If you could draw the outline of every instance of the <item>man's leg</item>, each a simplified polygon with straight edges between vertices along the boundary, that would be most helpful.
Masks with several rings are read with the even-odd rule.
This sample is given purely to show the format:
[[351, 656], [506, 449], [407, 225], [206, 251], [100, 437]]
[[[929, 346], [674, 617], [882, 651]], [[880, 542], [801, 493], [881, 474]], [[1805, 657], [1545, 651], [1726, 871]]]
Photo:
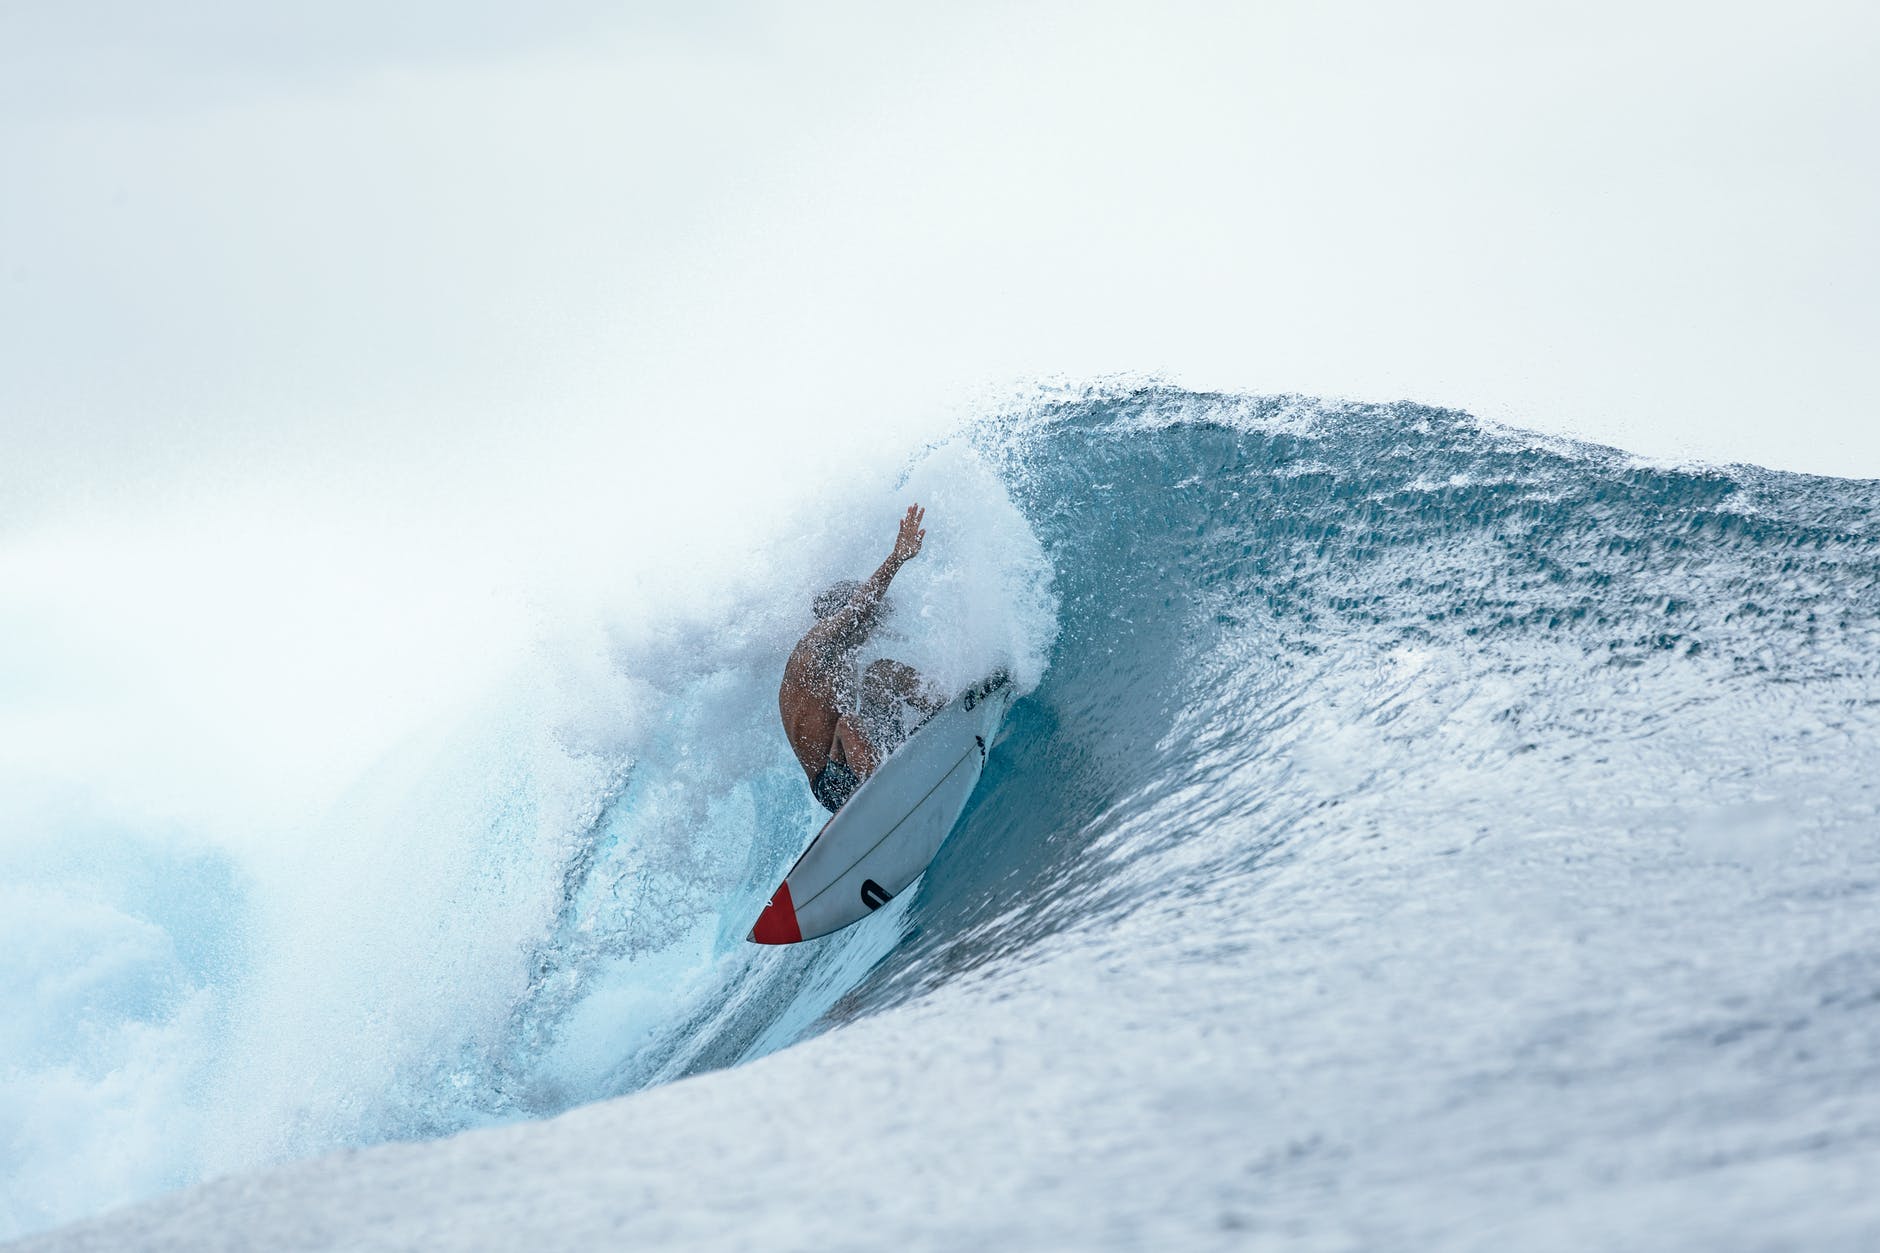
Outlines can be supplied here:
[[844, 714], [838, 721], [831, 756], [849, 766], [861, 778], [869, 777], [909, 733], [902, 720], [901, 709], [911, 705], [924, 719], [945, 706], [947, 701], [925, 694], [918, 673], [905, 664], [881, 658], [864, 670], [859, 713]]
[[[925, 694], [918, 673], [901, 663], [884, 659], [869, 664], [862, 677], [858, 729], [866, 739], [877, 764], [899, 746], [917, 726], [946, 704]], [[915, 712], [916, 718], [907, 717], [910, 706]]]
[[925, 714], [930, 714], [944, 707], [947, 700], [927, 694], [917, 672], [903, 663], [884, 658], [871, 663], [863, 673], [862, 708], [867, 709], [872, 705], [881, 707], [895, 700], [905, 702]]
[[861, 718], [854, 714], [845, 714], [838, 720], [830, 755], [832, 759], [849, 767], [858, 778], [865, 779], [875, 771], [885, 753], [879, 751], [861, 724]]

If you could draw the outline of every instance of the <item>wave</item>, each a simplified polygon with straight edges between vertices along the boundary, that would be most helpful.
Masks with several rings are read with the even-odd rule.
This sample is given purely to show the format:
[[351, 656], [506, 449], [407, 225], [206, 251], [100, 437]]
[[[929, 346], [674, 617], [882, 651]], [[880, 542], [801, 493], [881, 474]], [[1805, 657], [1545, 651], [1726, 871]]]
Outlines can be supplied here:
[[[43, 805], [3, 847], [13, 1017], [4, 1045], [1, 1235], [23, 1232], [215, 1174], [326, 1150], [521, 1119], [744, 1062], [920, 999], [994, 997], [1017, 983], [1080, 1022], [1130, 995], [1167, 1030], [1223, 1032], [1275, 1075], [1289, 1050], [1349, 1054], [1354, 1030], [1394, 1043], [1405, 1071], [1435, 1088], [1537, 1056], [1577, 1016], [1613, 1013], [1612, 980], [1654, 989], [1663, 1035], [1769, 1011], [1785, 981], [1820, 1001], [1812, 1047], [1848, 1066], [1880, 1021], [1865, 994], [1880, 958], [1863, 916], [1880, 875], [1876, 671], [1880, 664], [1880, 487], [1742, 467], [1667, 466], [1412, 404], [1372, 406], [1145, 388], [1068, 394], [990, 418], [911, 458], [899, 480], [792, 523], [741, 583], [667, 587], [549, 626], [537, 655], [448, 725], [409, 742], [332, 809], [246, 856], [190, 835]], [[1024, 689], [974, 802], [919, 888], [828, 943], [768, 952], [741, 939], [771, 887], [815, 826], [815, 809], [775, 725], [775, 675], [818, 587], [871, 566], [896, 503], [929, 504], [930, 550], [902, 577], [886, 648], [951, 686], [1005, 664]], [[1739, 1086], [1826, 1112], [1801, 1061]], [[1792, 945], [1769, 943], [1776, 900], [1805, 915]], [[1170, 1089], [1135, 1072], [1115, 1080], [1161, 1100]], [[1711, 980], [1674, 975], [1709, 954], [1721, 967]], [[1093, 1073], [1107, 1062], [1071, 1051], [1056, 1064]], [[1309, 987], [1338, 989], [1338, 1007], [1300, 998]]]

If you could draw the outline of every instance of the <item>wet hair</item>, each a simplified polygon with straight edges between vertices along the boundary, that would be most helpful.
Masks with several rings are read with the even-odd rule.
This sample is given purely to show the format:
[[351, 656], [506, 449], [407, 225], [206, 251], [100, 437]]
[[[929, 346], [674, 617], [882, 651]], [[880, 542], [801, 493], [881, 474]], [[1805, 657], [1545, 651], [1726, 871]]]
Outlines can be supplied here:
[[839, 611], [848, 604], [855, 594], [862, 586], [861, 580], [839, 580], [816, 596], [813, 602], [813, 612], [818, 620], [825, 619]]

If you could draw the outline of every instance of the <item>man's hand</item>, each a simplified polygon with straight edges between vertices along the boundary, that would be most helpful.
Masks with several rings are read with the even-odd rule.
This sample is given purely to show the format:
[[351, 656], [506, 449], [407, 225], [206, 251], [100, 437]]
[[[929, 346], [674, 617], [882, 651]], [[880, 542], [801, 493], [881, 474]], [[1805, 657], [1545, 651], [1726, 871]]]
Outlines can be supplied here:
[[920, 552], [925, 533], [921, 526], [924, 516], [924, 508], [917, 504], [910, 506], [900, 523], [892, 557], [897, 564], [904, 563]]

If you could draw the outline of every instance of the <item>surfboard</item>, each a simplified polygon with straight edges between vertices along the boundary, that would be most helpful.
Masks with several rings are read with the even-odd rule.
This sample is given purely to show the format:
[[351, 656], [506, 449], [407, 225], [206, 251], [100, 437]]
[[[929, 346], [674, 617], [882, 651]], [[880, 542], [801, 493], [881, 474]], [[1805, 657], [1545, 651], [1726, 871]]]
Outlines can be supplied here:
[[838, 813], [832, 816], [792, 867], [757, 920], [748, 938], [758, 944], [789, 944], [826, 935], [864, 918], [914, 884], [934, 858], [974, 791], [1015, 690], [1002, 673], [973, 686], [925, 722], [864, 781]]

